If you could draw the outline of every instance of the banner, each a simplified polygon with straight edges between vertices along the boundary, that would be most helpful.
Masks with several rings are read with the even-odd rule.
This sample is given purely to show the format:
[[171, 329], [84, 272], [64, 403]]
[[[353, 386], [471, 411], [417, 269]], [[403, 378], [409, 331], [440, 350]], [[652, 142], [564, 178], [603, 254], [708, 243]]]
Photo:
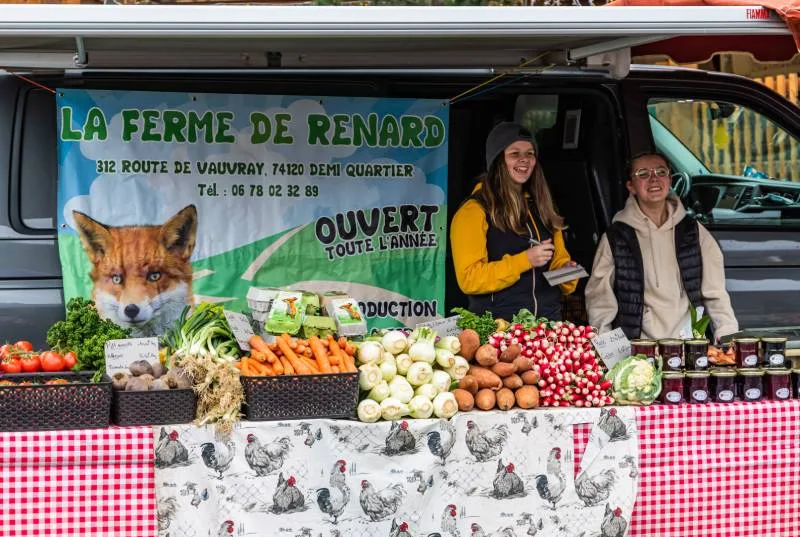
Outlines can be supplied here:
[[76, 296], [93, 297], [103, 315], [143, 336], [161, 334], [191, 300], [224, 303], [228, 310], [247, 311], [246, 294], [251, 287], [276, 287], [315, 292], [341, 291], [360, 301], [370, 328], [420, 323], [444, 315], [444, 260], [446, 244], [447, 135], [448, 103], [434, 100], [62, 90], [58, 91], [59, 175], [59, 247], [66, 299]]

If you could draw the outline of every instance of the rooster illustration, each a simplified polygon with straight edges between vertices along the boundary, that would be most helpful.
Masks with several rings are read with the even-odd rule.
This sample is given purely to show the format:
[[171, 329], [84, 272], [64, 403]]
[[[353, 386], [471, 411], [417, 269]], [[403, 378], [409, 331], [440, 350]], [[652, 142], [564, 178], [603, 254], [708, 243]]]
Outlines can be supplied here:
[[524, 495], [524, 485], [521, 479], [515, 472], [515, 467], [513, 463], [504, 465], [501, 459], [498, 459], [498, 463], [497, 472], [493, 481], [493, 497], [501, 499]]
[[554, 510], [566, 487], [566, 483], [565, 476], [561, 467], [561, 449], [557, 447], [552, 448], [548, 457], [546, 474], [537, 475], [535, 479], [537, 491], [541, 498], [550, 504]]
[[450, 504], [445, 507], [441, 517], [441, 524], [440, 526], [443, 533], [451, 537], [459, 537], [457, 526], [457, 509], [455, 504]]
[[317, 498], [317, 505], [323, 513], [333, 518], [333, 523], [337, 525], [339, 516], [342, 514], [349, 502], [351, 492], [345, 478], [347, 467], [346, 461], [339, 459], [334, 465], [331, 471], [329, 481], [330, 487], [316, 490]]
[[208, 500], [209, 496], [209, 492], [207, 488], [204, 488], [202, 492], [199, 492], [198, 489], [197, 484], [193, 482], [185, 482], [185, 488], [181, 490], [181, 495], [190, 495], [193, 497], [190, 501], [191, 505], [198, 508], [202, 502]]
[[[389, 537], [413, 537], [413, 534], [410, 533], [408, 525], [406, 522], [402, 522], [398, 525], [397, 522], [394, 518], [392, 524], [390, 531]], [[438, 532], [428, 534], [427, 537], [443, 537]]]
[[612, 511], [607, 503], [606, 505], [605, 513], [601, 528], [601, 537], [623, 537], [627, 528], [627, 521], [621, 516], [622, 510], [618, 507]]
[[505, 424], [495, 425], [488, 430], [484, 432], [481, 429], [473, 420], [467, 422], [466, 444], [471, 454], [480, 462], [485, 462], [499, 456], [501, 453], [509, 435], [508, 427]]
[[396, 513], [402, 502], [406, 494], [405, 488], [400, 484], [394, 484], [377, 492], [368, 480], [361, 480], [360, 504], [365, 514], [373, 521], [378, 521], [386, 519]]
[[287, 315], [293, 319], [297, 316], [298, 312], [296, 305], [297, 297], [290, 297], [285, 299], [284, 297], [283, 302], [287, 304]]
[[320, 427], [314, 432], [311, 427], [310, 423], [302, 423], [300, 427], [300, 432], [305, 433], [306, 437], [304, 441], [304, 445], [311, 447], [317, 441], [322, 439], [322, 432]]
[[291, 440], [287, 437], [283, 437], [263, 446], [253, 433], [247, 435], [247, 445], [245, 449], [245, 458], [250, 468], [254, 470], [257, 476], [264, 476], [274, 472], [283, 466], [285, 459], [292, 447]]
[[296, 487], [296, 481], [294, 476], [290, 476], [288, 480], [283, 478], [283, 473], [280, 473], [275, 491], [273, 495], [273, 501], [272, 512], [278, 514], [293, 512], [302, 509], [305, 504], [305, 499], [302, 493]]
[[610, 442], [620, 441], [628, 439], [628, 435], [627, 428], [624, 422], [617, 414], [617, 410], [614, 408], [606, 409], [601, 407], [600, 418], [597, 426], [606, 433], [609, 437]]
[[487, 537], [486, 533], [480, 525], [476, 523], [472, 523], [470, 527], [470, 537]]
[[384, 453], [388, 455], [396, 455], [411, 452], [416, 448], [416, 439], [412, 433], [408, 430], [408, 421], [392, 422], [389, 432], [385, 440], [385, 449]]
[[360, 314], [357, 310], [352, 303], [347, 303], [338, 307], [347, 312], [351, 319], [358, 321], [362, 318]]
[[584, 502], [587, 507], [597, 505], [608, 499], [609, 496], [617, 477], [616, 472], [612, 469], [608, 469], [594, 476], [590, 477], [586, 471], [581, 472], [575, 480], [574, 484], [577, 496]]
[[167, 435], [165, 428], [161, 427], [159, 439], [154, 450], [156, 468], [163, 468], [188, 462], [188, 451], [184, 445], [178, 440], [179, 436], [177, 431], [173, 430]]
[[529, 421], [523, 413], [522, 419], [523, 423], [521, 430], [521, 432], [527, 436], [529, 435], [533, 428], [538, 428], [538, 423], [536, 415]]
[[217, 533], [217, 537], [228, 537], [234, 534], [235, 527], [234, 526], [234, 522], [231, 520], [225, 520], [221, 525]]
[[201, 445], [201, 457], [206, 467], [218, 473], [217, 479], [222, 479], [224, 472], [228, 470], [234, 458], [235, 452], [235, 444], [231, 439], [224, 443], [216, 442], [208, 442]]
[[165, 530], [169, 528], [172, 520], [176, 514], [178, 508], [177, 499], [174, 497], [168, 497], [157, 502], [157, 519], [159, 530]]
[[446, 459], [450, 454], [455, 443], [456, 437], [455, 432], [455, 427], [450, 421], [442, 421], [440, 431], [431, 431], [427, 433], [427, 446], [432, 455], [438, 458], [443, 466], [446, 462]]
[[533, 537], [540, 531], [544, 528], [543, 521], [540, 517], [537, 522], [531, 513], [523, 513], [520, 520], [516, 521], [518, 525], [523, 526], [527, 525], [528, 527], [526, 535]]
[[434, 482], [434, 478], [433, 473], [426, 477], [421, 470], [414, 470], [412, 474], [411, 480], [418, 482], [417, 491], [420, 494], [424, 494], [427, 490], [433, 486]]

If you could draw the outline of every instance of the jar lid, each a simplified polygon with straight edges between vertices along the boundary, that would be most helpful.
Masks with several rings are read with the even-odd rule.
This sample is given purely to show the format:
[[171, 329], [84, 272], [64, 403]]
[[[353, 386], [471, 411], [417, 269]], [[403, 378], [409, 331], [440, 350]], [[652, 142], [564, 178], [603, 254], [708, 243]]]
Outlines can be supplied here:
[[764, 376], [764, 370], [759, 368], [754, 368], [752, 369], [738, 369], [737, 371], [739, 375], [744, 376]]
[[728, 368], [715, 368], [710, 370], [710, 375], [720, 377], [732, 377], [736, 375], [736, 371], [732, 369]]
[[786, 343], [788, 339], [789, 338], [783, 337], [762, 337], [761, 340], [762, 342], [773, 343]]
[[793, 368], [795, 369], [791, 369], [792, 374], [793, 373], [800, 374], [800, 368]]
[[691, 339], [686, 341], [687, 346], [688, 345], [708, 345], [709, 341], [705, 339]]
[[766, 372], [769, 375], [787, 375], [791, 374], [792, 370], [780, 368], [777, 368], [773, 369], [767, 369]]
[[[681, 371], [666, 371], [662, 373], [663, 378], [683, 378], [685, 374]], [[800, 370], [797, 371], [800, 372]]]
[[688, 371], [684, 374], [689, 378], [702, 378], [707, 377], [711, 374], [707, 371]]
[[652, 346], [656, 345], [656, 341], [655, 340], [645, 339], [634, 339], [629, 341], [631, 344]]
[[660, 339], [662, 340], [658, 340], [658, 344], [663, 345], [681, 345], [683, 344], [683, 340], [679, 339]]
[[733, 342], [738, 343], [756, 343], [760, 340], [759, 339], [754, 337], [744, 337], [742, 338], [735, 338], [734, 337]]

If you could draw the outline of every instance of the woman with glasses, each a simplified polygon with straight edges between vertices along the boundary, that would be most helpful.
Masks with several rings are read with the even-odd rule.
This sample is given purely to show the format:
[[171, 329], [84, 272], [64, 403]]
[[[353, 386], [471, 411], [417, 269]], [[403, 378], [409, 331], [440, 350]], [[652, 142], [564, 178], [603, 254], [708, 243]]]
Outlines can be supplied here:
[[703, 226], [687, 215], [680, 200], [671, 190], [671, 175], [666, 159], [658, 153], [646, 153], [634, 157], [630, 162], [626, 186], [630, 194], [624, 208], [614, 216], [613, 222], [600, 242], [595, 256], [592, 273], [586, 288], [586, 304], [590, 323], [603, 332], [620, 326], [629, 339], [642, 338], [654, 339], [692, 337], [690, 309], [702, 307], [712, 320], [715, 339], [738, 331], [738, 326], [725, 285], [723, 258], [718, 244]]
[[564, 219], [556, 212], [545, 178], [537, 160], [536, 144], [531, 132], [516, 123], [502, 122], [491, 131], [486, 141], [486, 173], [482, 175], [471, 196], [460, 207], [452, 219], [450, 236], [455, 272], [459, 286], [469, 299], [469, 310], [480, 315], [489, 310], [494, 317], [509, 320], [521, 309], [527, 309], [537, 316], [557, 320], [561, 319], [561, 293], [570, 294], [576, 289], [577, 279], [551, 288], [542, 273], [572, 263], [563, 240]]

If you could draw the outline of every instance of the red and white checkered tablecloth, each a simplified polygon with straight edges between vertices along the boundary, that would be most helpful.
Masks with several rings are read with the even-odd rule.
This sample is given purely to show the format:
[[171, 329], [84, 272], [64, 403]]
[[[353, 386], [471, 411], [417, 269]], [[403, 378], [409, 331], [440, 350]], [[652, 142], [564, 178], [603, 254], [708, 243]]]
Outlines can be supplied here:
[[154, 537], [157, 532], [155, 484], [153, 457], [153, 433], [150, 427], [115, 428], [104, 429], [0, 433], [0, 537], [48, 536], [81, 537], [119, 536], [124, 537]]

